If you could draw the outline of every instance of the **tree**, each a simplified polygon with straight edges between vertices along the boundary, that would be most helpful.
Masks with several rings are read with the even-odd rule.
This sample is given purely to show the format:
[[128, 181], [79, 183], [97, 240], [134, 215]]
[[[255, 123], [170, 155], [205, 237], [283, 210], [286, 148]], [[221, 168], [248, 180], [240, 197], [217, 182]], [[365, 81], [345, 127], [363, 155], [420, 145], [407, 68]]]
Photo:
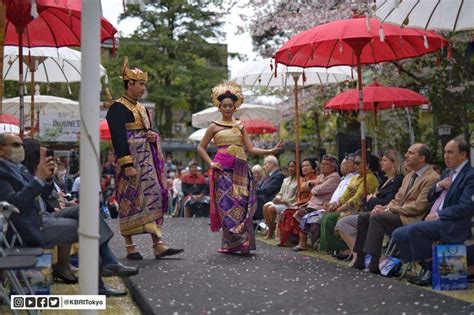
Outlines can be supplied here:
[[156, 104], [156, 123], [165, 137], [172, 136], [173, 109], [183, 109], [197, 111], [204, 108], [209, 103], [211, 88], [221, 80], [227, 77], [227, 69], [223, 67], [213, 67], [212, 64], [226, 65], [226, 50], [221, 46], [209, 43], [209, 39], [218, 39], [220, 35], [218, 28], [221, 24], [220, 20], [221, 14], [215, 10], [211, 10], [210, 2], [177, 0], [166, 1], [148, 1], [144, 11], [140, 11], [138, 7], [131, 7], [122, 15], [121, 19], [132, 17], [140, 19], [140, 25], [130, 38], [121, 39], [118, 54], [118, 59], [112, 61], [106, 66], [113, 79], [111, 83], [115, 94], [124, 89], [118, 77], [123, 57], [127, 54], [131, 66], [140, 67], [149, 74], [148, 89], [148, 99]]
[[[454, 135], [463, 134], [465, 139], [469, 144], [472, 133], [474, 121], [474, 66], [474, 42], [468, 33], [450, 34], [450, 47], [437, 54], [424, 57], [404, 60], [396, 63], [385, 63], [363, 67], [364, 85], [375, 79], [382, 84], [409, 88], [424, 94], [431, 101], [432, 115], [432, 122], [428, 123], [424, 112], [414, 108], [413, 122], [418, 141], [427, 142], [436, 152], [439, 142], [433, 126], [448, 124], [455, 126]], [[373, 3], [367, 3], [339, 0], [329, 0], [327, 1], [288, 1], [272, 2], [268, 1], [258, 2], [249, 1], [245, 6], [251, 6], [255, 14], [247, 20], [247, 30], [251, 33], [255, 50], [268, 57], [273, 55], [279, 47], [293, 35], [317, 25], [338, 19], [350, 18], [352, 10], [357, 8], [360, 12], [373, 12]], [[401, 111], [386, 111], [379, 114], [377, 132], [380, 147], [395, 147], [403, 152], [409, 144], [406, 114]], [[302, 124], [310, 130], [303, 130], [303, 134], [316, 133], [317, 144], [334, 135], [324, 135], [319, 124], [322, 109], [321, 105], [334, 95], [334, 90], [327, 89], [322, 98], [316, 98], [312, 93], [300, 94], [302, 103], [309, 102], [308, 110], [313, 112], [314, 124]], [[338, 120], [338, 128], [346, 128], [354, 122], [354, 114], [340, 114]], [[317, 87], [310, 88], [317, 91]]]

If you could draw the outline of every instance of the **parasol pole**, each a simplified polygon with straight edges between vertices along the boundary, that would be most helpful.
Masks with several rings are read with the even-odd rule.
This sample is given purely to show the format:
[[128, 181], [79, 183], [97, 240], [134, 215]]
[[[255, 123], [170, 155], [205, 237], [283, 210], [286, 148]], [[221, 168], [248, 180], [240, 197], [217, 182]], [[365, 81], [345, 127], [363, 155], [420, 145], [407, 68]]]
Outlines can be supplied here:
[[362, 174], [363, 178], [364, 196], [364, 200], [368, 193], [367, 185], [366, 168], [366, 148], [365, 125], [365, 113], [363, 109], [363, 91], [362, 82], [361, 59], [361, 50], [354, 50], [357, 60], [358, 87], [359, 103], [359, 110], [361, 117], [360, 125], [361, 129], [361, 138], [362, 160]]
[[0, 62], [0, 116], [3, 112], [3, 103], [2, 105], [3, 99], [4, 86], [3, 73], [3, 66], [4, 44], [5, 27], [6, 23], [6, 7], [2, 0], [1, 2], [0, 0], [0, 55], [2, 59], [2, 62]]
[[295, 151], [296, 169], [297, 189], [297, 193], [299, 193], [300, 189], [300, 133], [299, 119], [298, 96], [298, 82], [301, 72], [294, 71], [296, 72], [288, 72], [288, 75], [292, 76], [294, 80], [294, 87], [295, 109]]
[[29, 70], [31, 74], [30, 86], [31, 102], [30, 107], [31, 105], [30, 112], [30, 120], [31, 124], [30, 137], [34, 139], [35, 132], [34, 128], [35, 122], [35, 75], [36, 67], [34, 58], [33, 56], [33, 60], [30, 61], [28, 67], [29, 65]]
[[24, 106], [24, 92], [23, 69], [23, 39], [24, 27], [20, 26], [16, 26], [16, 30], [18, 34], [19, 43], [18, 47], [19, 65], [19, 99], [20, 131], [20, 136], [23, 140], [24, 134], [25, 119]]

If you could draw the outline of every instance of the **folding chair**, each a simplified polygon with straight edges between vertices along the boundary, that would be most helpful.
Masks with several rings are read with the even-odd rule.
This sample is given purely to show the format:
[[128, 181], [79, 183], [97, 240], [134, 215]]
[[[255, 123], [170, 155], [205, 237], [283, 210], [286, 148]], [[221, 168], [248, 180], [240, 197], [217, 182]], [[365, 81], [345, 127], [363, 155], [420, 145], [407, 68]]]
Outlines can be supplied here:
[[[7, 258], [5, 263], [8, 267], [10, 263], [15, 262], [21, 262], [23, 258], [27, 263], [33, 256], [35, 264], [38, 256], [42, 255], [43, 249], [38, 247], [28, 248], [16, 247], [12, 247], [16, 239], [23, 246], [23, 241], [17, 231], [13, 223], [10, 218], [13, 213], [19, 213], [18, 209], [12, 205], [6, 202], [0, 202], [0, 258]], [[8, 277], [12, 284], [12, 285], [18, 294], [25, 294], [16, 275], [16, 273], [10, 270], [5, 270]], [[29, 294], [35, 294], [25, 274], [23, 269], [28, 267], [17, 267], [19, 273], [28, 290]], [[14, 232], [12, 243], [10, 244], [5, 237], [7, 228], [12, 228]], [[18, 266], [23, 266], [19, 263]]]

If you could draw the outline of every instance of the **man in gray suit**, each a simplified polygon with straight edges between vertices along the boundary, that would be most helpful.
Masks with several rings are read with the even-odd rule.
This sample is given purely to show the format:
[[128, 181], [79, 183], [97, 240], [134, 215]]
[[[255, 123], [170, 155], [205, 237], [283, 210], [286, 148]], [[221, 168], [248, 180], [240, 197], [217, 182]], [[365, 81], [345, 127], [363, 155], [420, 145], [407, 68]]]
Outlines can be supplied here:
[[[52, 181], [55, 170], [55, 163], [52, 157], [47, 157], [35, 164], [35, 177], [30, 173], [26, 167], [20, 164], [25, 158], [25, 152], [22, 139], [13, 133], [0, 134], [0, 199], [15, 205], [21, 212], [17, 214], [13, 214], [11, 218], [23, 242], [22, 246], [28, 246], [39, 247], [68, 245], [78, 240], [78, 207], [61, 210], [54, 214], [47, 212], [43, 199], [51, 195], [53, 188]], [[104, 221], [100, 223], [101, 246], [99, 248], [102, 260], [102, 266], [109, 275], [130, 276], [138, 273], [137, 269], [119, 264], [115, 257], [111, 252], [108, 246], [108, 240], [112, 237], [113, 233]], [[60, 279], [66, 283], [77, 283], [77, 278], [70, 272], [68, 259], [58, 260], [58, 264], [53, 269], [53, 276]], [[127, 292], [107, 287], [100, 281], [99, 293], [111, 296], [123, 295]], [[28, 143], [36, 148], [29, 153], [39, 160], [39, 142], [29, 139]], [[58, 253], [58, 256], [68, 257], [68, 253]], [[10, 228], [8, 232], [11, 237], [12, 232]]]

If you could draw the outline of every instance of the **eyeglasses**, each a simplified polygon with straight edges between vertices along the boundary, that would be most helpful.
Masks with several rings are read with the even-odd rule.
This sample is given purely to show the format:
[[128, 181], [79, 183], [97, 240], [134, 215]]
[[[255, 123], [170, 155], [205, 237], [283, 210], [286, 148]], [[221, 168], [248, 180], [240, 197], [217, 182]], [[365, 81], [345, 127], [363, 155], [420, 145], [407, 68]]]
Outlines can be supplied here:
[[359, 165], [363, 163], [360, 161], [354, 161], [354, 163], [353, 161], [354, 165]]

